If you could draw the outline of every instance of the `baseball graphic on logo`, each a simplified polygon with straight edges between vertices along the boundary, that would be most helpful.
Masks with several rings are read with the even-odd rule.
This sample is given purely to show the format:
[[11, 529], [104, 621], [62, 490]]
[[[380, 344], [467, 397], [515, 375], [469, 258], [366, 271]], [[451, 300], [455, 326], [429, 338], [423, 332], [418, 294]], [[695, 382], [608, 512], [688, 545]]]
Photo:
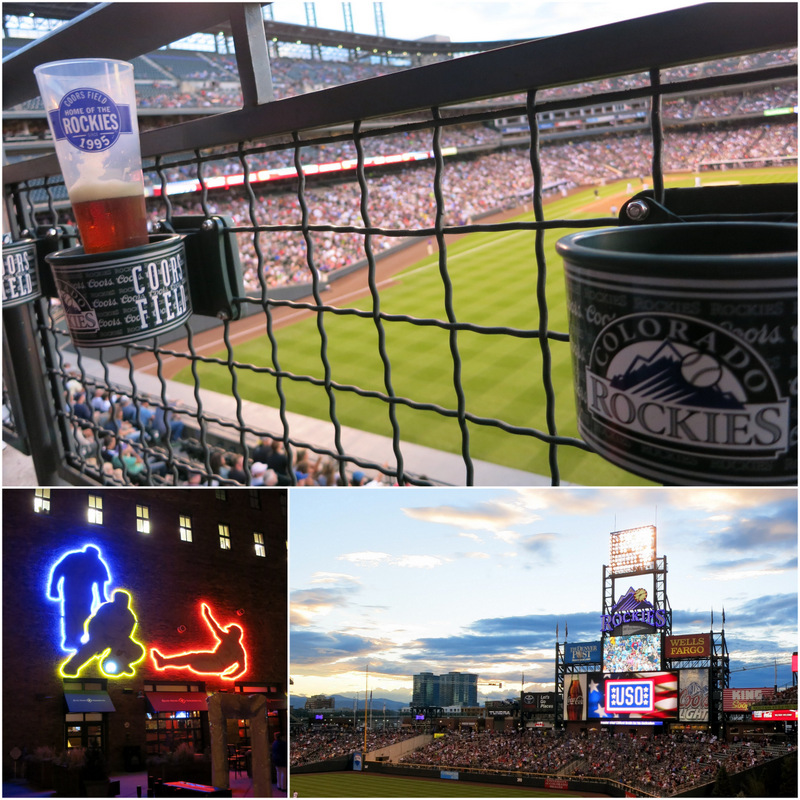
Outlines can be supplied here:
[[681, 375], [687, 382], [693, 386], [702, 388], [714, 386], [722, 378], [722, 368], [718, 361], [711, 355], [697, 351], [686, 354], [681, 363]]
[[634, 592], [634, 597], [637, 602], [642, 602], [646, 600], [647, 596], [647, 591], [643, 588], [639, 588]]

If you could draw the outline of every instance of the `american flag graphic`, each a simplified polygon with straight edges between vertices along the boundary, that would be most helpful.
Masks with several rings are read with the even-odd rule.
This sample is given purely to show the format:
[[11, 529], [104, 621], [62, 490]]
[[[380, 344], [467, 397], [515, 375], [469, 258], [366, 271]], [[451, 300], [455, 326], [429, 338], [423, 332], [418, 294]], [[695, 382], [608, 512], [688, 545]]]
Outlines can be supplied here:
[[[588, 673], [587, 678], [587, 718], [610, 719], [673, 719], [677, 717], [678, 699], [678, 675], [673, 672], [638, 672], [634, 673]], [[652, 681], [655, 700], [654, 711], [646, 713], [612, 714], [606, 712], [604, 707], [605, 699], [605, 682], [629, 678], [646, 679]]]

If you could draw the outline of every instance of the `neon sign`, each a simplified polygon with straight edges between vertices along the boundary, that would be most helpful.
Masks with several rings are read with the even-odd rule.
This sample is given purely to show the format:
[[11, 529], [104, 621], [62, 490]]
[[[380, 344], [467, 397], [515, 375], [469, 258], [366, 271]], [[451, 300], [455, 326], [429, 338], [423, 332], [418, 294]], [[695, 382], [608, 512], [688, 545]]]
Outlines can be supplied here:
[[203, 601], [201, 605], [201, 615], [217, 643], [213, 649], [190, 650], [170, 655], [162, 654], [157, 648], [151, 648], [151, 659], [156, 670], [163, 671], [170, 669], [184, 669], [199, 675], [215, 675], [225, 680], [232, 680], [242, 677], [247, 671], [247, 653], [242, 642], [244, 632], [240, 625], [232, 624], [222, 627], [212, 615], [209, 605]]
[[61, 602], [61, 649], [67, 652], [77, 650], [81, 647], [85, 633], [84, 625], [88, 617], [97, 611], [101, 603], [107, 601], [107, 586], [111, 581], [110, 570], [97, 546], [87, 543], [82, 549], [66, 552], [51, 568], [48, 580], [46, 593], [49, 600]]
[[131, 606], [132, 600], [131, 594], [127, 590], [116, 589], [108, 602], [101, 604], [97, 609], [84, 623], [84, 633], [81, 646], [64, 660], [59, 668], [59, 674], [66, 678], [77, 678], [92, 662], [97, 661], [99, 670], [105, 678], [132, 677], [135, 673], [134, 667], [144, 660], [146, 653], [144, 646], [134, 638], [138, 620]]

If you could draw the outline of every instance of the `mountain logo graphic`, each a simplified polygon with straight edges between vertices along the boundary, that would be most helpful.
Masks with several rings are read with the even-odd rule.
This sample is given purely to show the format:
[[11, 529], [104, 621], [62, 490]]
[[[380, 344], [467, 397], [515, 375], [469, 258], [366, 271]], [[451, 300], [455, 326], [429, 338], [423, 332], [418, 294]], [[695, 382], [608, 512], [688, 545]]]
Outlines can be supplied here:
[[65, 315], [68, 319], [70, 329], [92, 332], [99, 332], [99, 323], [96, 313], [82, 293], [73, 286], [63, 281], [56, 279], [56, 285], [61, 303], [64, 308]]
[[691, 453], [725, 453], [731, 457], [776, 456], [789, 448], [789, 398], [781, 396], [776, 379], [768, 363], [745, 341], [726, 329], [696, 319], [669, 314], [636, 314], [618, 318], [601, 329], [595, 338], [585, 370], [588, 411], [594, 420], [612, 433], [640, 443]]
[[[623, 612], [641, 608], [653, 608], [652, 604], [646, 600], [647, 594], [646, 590], [640, 589], [635, 589], [631, 586], [626, 593], [620, 597], [611, 609], [611, 613]], [[640, 595], [643, 591], [644, 596]]]

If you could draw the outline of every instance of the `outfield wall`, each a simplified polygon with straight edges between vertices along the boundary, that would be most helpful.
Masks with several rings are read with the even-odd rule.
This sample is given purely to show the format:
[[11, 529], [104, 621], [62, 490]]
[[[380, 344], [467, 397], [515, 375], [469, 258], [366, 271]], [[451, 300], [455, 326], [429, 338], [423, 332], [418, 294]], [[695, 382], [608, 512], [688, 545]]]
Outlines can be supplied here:
[[[364, 763], [364, 770], [373, 773], [405, 777], [448, 780], [461, 780], [478, 783], [521, 786], [544, 789], [621, 797], [631, 796], [650, 797], [656, 796], [639, 789], [605, 778], [577, 778], [503, 770], [459, 769], [446, 769], [389, 764], [382, 762]], [[729, 775], [730, 797], [757, 787], [763, 787], [768, 797], [796, 797], [797, 765], [797, 754], [794, 752], [744, 771]], [[676, 794], [675, 797], [711, 797], [716, 785], [712, 782]]]
[[351, 754], [300, 766], [290, 766], [290, 774], [303, 774], [316, 773], [339, 772], [348, 771], [352, 770], [353, 756]]
[[476, 783], [517, 786], [552, 790], [557, 793], [566, 791], [615, 797], [636, 796], [648, 797], [655, 796], [609, 779], [599, 778], [586, 778], [576, 779], [545, 774], [503, 770], [460, 769], [444, 769], [429, 767], [417, 767], [388, 764], [380, 762], [370, 762], [364, 765], [364, 770], [374, 774], [391, 775], [401, 777], [451, 780], [455, 781], [460, 780]]

